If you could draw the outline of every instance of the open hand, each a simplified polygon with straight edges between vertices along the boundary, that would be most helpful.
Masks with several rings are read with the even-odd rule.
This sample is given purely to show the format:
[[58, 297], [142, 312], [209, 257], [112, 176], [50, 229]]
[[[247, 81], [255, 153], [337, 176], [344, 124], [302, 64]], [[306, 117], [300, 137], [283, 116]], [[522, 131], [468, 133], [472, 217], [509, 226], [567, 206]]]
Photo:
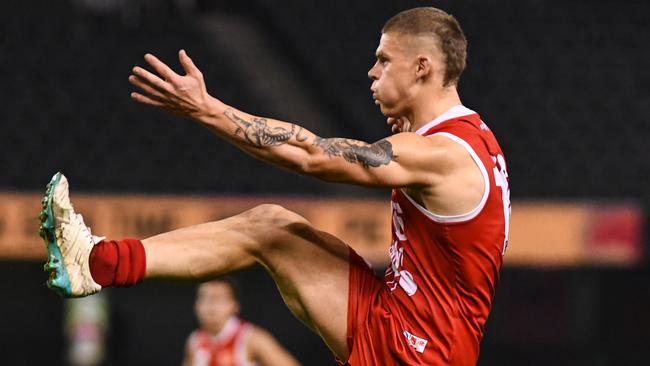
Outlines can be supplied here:
[[174, 114], [186, 117], [193, 117], [197, 118], [202, 114], [206, 113], [209, 104], [213, 99], [207, 92], [202, 73], [196, 66], [184, 50], [179, 50], [179, 60], [186, 74], [182, 76], [177, 74], [169, 67], [152, 54], [145, 54], [144, 59], [154, 70], [158, 75], [150, 72], [139, 66], [134, 67], [128, 79], [131, 84], [139, 88], [142, 92], [132, 92], [131, 97], [134, 101], [144, 104], [158, 107]]
[[391, 128], [391, 133], [409, 132], [411, 127], [411, 124], [409, 120], [405, 117], [401, 117], [397, 118], [390, 117], [387, 119], [387, 123]]

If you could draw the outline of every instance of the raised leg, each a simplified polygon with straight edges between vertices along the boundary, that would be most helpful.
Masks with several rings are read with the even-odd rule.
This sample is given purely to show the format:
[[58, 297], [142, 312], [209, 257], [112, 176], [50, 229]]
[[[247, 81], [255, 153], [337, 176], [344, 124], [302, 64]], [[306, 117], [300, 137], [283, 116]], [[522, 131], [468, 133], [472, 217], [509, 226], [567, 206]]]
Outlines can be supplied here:
[[159, 235], [143, 240], [147, 261], [146, 278], [166, 278], [202, 280], [248, 267], [259, 262], [274, 279], [287, 305], [296, 316], [314, 331], [321, 336], [338, 358], [346, 359], [349, 351], [346, 343], [349, 276], [349, 247], [333, 236], [312, 227], [306, 219], [277, 205], [262, 205], [238, 215], [224, 220], [194, 226]]
[[61, 173], [57, 173], [48, 185], [43, 202], [40, 231], [48, 250], [48, 261], [44, 269], [52, 273], [47, 285], [65, 297], [87, 296], [101, 290], [102, 286], [130, 286], [140, 281], [143, 277], [201, 280], [242, 269], [257, 263], [265, 267], [275, 281], [285, 301], [292, 312], [319, 335], [339, 358], [346, 359], [349, 353], [346, 340], [349, 275], [349, 247], [333, 236], [315, 229], [304, 218], [277, 205], [262, 205], [228, 219], [194, 226], [151, 237], [142, 241], [130, 239], [97, 243], [102, 239], [94, 237], [80, 215], [74, 211], [68, 196], [68, 182]]

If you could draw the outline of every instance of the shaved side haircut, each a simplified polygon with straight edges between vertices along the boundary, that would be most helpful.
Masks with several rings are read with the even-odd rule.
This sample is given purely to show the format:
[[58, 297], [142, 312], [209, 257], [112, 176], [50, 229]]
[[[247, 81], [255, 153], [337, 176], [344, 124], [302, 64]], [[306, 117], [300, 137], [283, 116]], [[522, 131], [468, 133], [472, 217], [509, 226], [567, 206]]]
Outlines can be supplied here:
[[457, 20], [451, 15], [439, 9], [432, 7], [419, 7], [398, 13], [387, 21], [382, 29], [382, 33], [387, 33], [392, 32], [405, 35], [420, 36], [425, 36], [429, 35], [435, 38], [438, 45], [444, 56], [445, 72], [442, 86], [457, 85], [460, 77], [466, 65], [467, 41], [463, 32]]

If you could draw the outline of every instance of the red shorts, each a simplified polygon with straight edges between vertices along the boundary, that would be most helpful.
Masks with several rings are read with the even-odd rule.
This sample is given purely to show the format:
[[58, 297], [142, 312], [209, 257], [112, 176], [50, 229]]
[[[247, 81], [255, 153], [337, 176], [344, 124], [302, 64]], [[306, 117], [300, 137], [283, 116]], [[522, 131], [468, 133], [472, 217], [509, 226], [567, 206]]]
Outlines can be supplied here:
[[350, 247], [349, 294], [347, 328], [347, 341], [350, 354], [346, 362], [338, 361], [340, 366], [399, 366], [403, 365], [418, 366], [444, 365], [446, 366], [475, 365], [478, 352], [478, 345], [472, 347], [472, 339], [467, 332], [458, 332], [450, 338], [460, 352], [447, 353], [442, 349], [450, 349], [442, 344], [448, 337], [436, 338], [435, 324], [426, 324], [428, 329], [423, 328], [423, 323], [412, 315], [417, 310], [406, 308], [399, 304], [382, 278], [377, 277], [369, 264]]
[[392, 317], [390, 313], [381, 314], [376, 311], [381, 293], [388, 290], [383, 280], [375, 275], [370, 265], [350, 247], [349, 262], [350, 266], [349, 273], [349, 295], [347, 325], [347, 341], [350, 352], [349, 359], [345, 362], [339, 361], [339, 365], [352, 366], [364, 366], [379, 365], [386, 366], [399, 365], [398, 361], [391, 355], [386, 343], [396, 341], [387, 339], [384, 326], [379, 323], [384, 323]]

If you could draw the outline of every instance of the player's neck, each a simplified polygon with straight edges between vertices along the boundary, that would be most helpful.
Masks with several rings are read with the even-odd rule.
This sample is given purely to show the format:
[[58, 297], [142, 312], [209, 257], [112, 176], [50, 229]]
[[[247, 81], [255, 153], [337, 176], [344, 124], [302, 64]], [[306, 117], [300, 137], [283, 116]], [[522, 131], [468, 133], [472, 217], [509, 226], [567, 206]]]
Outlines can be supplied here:
[[230, 327], [232, 327], [235, 321], [236, 317], [233, 316], [227, 319], [222, 322], [209, 324], [203, 324], [202, 329], [213, 336], [220, 336], [226, 330]]
[[217, 336], [218, 335], [223, 331], [225, 323], [223, 324], [207, 326], [202, 326], [201, 329], [205, 332], [213, 336]]
[[411, 132], [417, 131], [421, 127], [441, 115], [454, 106], [462, 104], [456, 88], [457, 87], [451, 86], [449, 87], [440, 89], [427, 93], [423, 93], [420, 98], [416, 100], [410, 116], [407, 116], [411, 122]]

